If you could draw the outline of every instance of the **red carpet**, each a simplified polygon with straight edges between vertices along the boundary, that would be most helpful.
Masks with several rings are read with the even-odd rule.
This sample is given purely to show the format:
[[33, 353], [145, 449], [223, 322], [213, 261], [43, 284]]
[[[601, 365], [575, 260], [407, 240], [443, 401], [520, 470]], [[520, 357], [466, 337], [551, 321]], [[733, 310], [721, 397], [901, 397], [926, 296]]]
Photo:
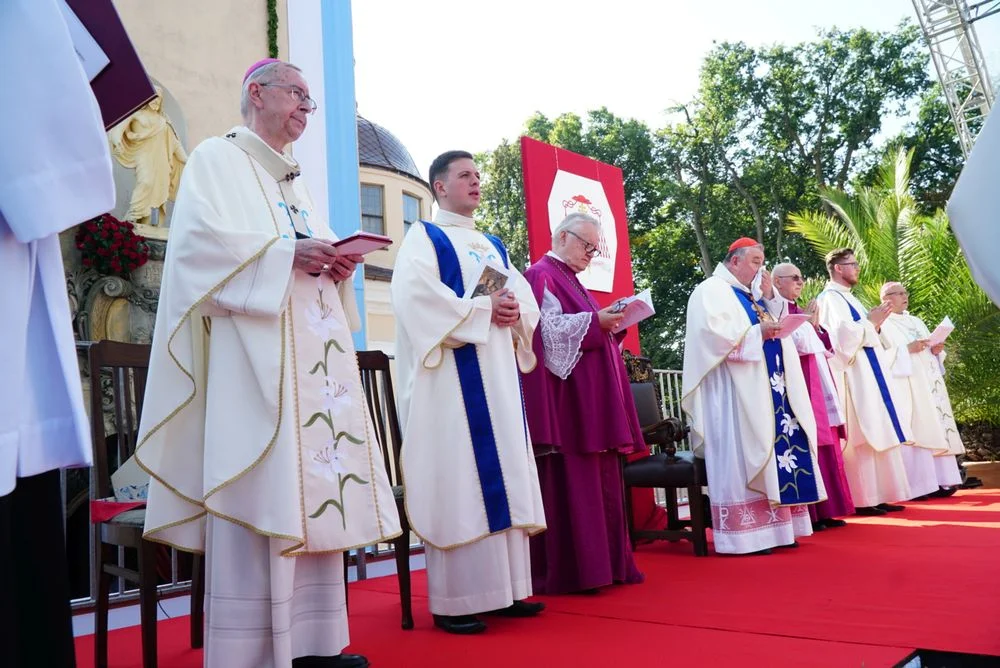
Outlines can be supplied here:
[[[637, 559], [648, 580], [644, 585], [614, 587], [596, 596], [545, 597], [549, 609], [536, 620], [489, 619], [490, 631], [478, 637], [456, 637], [434, 630], [425, 606], [426, 582], [422, 572], [414, 573], [416, 630], [400, 630], [395, 578], [381, 578], [351, 584], [351, 651], [367, 654], [376, 668], [395, 666], [601, 666], [605, 665], [790, 666], [893, 666], [915, 648], [1000, 655], [1000, 497], [997, 490], [972, 490], [948, 499], [909, 504], [907, 511], [880, 518], [852, 519], [848, 527], [829, 530], [800, 541], [802, 547], [765, 557], [693, 557], [688, 544], [655, 544], [641, 548]], [[202, 654], [188, 649], [187, 618], [160, 623], [160, 665], [169, 668], [200, 667]], [[121, 668], [141, 666], [138, 626], [111, 633], [111, 667]], [[79, 666], [92, 666], [93, 638], [88, 636], [77, 639]]]

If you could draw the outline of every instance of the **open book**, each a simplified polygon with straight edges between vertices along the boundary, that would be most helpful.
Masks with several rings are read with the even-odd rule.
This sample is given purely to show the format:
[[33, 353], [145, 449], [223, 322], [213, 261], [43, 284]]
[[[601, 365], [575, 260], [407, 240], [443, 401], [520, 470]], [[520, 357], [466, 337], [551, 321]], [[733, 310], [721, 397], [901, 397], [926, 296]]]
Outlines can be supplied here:
[[655, 314], [655, 309], [652, 302], [650, 290], [647, 289], [637, 294], [620, 300], [613, 305], [612, 311], [621, 313], [625, 315], [614, 331], [620, 331], [641, 321]]
[[943, 343], [945, 340], [955, 328], [954, 324], [947, 315], [938, 326], [937, 326], [928, 339], [928, 345], [932, 347]]
[[373, 251], [386, 249], [393, 243], [390, 237], [384, 236], [362, 231], [359, 231], [347, 237], [334, 242], [332, 245], [337, 248], [340, 253], [345, 254], [355, 254], [364, 255]]

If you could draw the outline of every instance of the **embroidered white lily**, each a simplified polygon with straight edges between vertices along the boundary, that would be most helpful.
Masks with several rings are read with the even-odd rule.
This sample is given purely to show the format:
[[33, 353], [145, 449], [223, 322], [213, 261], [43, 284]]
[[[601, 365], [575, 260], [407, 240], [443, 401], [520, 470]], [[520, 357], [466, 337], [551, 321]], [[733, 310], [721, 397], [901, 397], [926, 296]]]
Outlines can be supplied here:
[[798, 468], [796, 455], [789, 448], [782, 454], [778, 455], [777, 459], [779, 467], [789, 473]]
[[339, 383], [331, 377], [325, 377], [326, 383], [321, 390], [322, 397], [321, 401], [324, 408], [336, 414], [341, 412], [351, 406], [351, 401], [348, 391], [348, 387]]
[[322, 449], [314, 455], [313, 460], [318, 464], [318, 468], [324, 477], [334, 482], [338, 482], [338, 474], [342, 475], [347, 473], [346, 459], [334, 448], [332, 438]]
[[791, 437], [799, 427], [798, 420], [787, 413], [784, 413], [780, 423], [782, 431], [786, 436]]
[[334, 317], [330, 307], [318, 300], [310, 305], [306, 311], [307, 324], [310, 330], [318, 337], [324, 340], [330, 339], [333, 333], [339, 325]]
[[770, 381], [771, 389], [780, 396], [783, 396], [785, 392], [785, 383], [783, 373], [777, 371], [771, 376]]

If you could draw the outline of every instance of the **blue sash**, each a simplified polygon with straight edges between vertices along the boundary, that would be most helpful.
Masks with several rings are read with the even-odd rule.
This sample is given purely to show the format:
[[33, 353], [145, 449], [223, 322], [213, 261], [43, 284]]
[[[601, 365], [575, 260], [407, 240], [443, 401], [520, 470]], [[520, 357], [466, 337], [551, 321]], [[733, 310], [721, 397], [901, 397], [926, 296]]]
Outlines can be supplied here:
[[[787, 398], [783, 359], [783, 352], [780, 339], [763, 340], [763, 350], [771, 393], [775, 430], [774, 445], [778, 477], [780, 505], [793, 505], [817, 502], [819, 498], [815, 473], [816, 469], [804, 430], [800, 427]], [[734, 286], [733, 289], [753, 326], [759, 324], [759, 317], [748, 295]], [[802, 475], [804, 480], [797, 480]], [[763, 307], [758, 301], [758, 306]]]
[[[871, 347], [864, 346], [864, 350], [875, 377], [884, 405], [887, 411], [899, 442], [903, 443], [907, 441], [900, 424], [895, 407], [875, 350]], [[842, 297], [849, 308], [853, 320], [857, 322], [861, 320], [861, 315], [840, 291], [830, 290]]]
[[[453, 349], [458, 373], [490, 532], [504, 531], [512, 526], [509, 504], [478, 357], [477, 349], [474, 344], [468, 343]], [[435, 250], [441, 281], [450, 288], [461, 298], [465, 293], [460, 264], [455, 248], [448, 237], [437, 225], [421, 220]], [[485, 234], [499, 251], [507, 267], [507, 252], [498, 238]]]

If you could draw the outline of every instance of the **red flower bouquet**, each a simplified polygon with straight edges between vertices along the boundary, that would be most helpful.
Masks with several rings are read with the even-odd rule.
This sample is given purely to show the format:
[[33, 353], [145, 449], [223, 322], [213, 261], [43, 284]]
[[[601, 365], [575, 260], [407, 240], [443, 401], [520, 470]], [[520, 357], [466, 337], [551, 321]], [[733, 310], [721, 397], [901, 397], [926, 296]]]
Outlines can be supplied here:
[[146, 263], [149, 257], [149, 247], [144, 238], [134, 232], [134, 223], [119, 220], [108, 213], [80, 225], [75, 238], [76, 247], [82, 252], [82, 263], [84, 267], [92, 268], [102, 275], [115, 275], [126, 277], [134, 270]]

